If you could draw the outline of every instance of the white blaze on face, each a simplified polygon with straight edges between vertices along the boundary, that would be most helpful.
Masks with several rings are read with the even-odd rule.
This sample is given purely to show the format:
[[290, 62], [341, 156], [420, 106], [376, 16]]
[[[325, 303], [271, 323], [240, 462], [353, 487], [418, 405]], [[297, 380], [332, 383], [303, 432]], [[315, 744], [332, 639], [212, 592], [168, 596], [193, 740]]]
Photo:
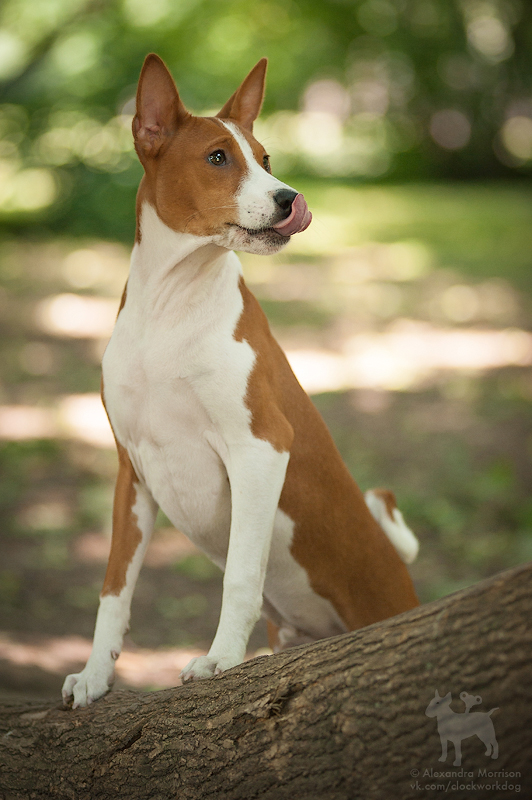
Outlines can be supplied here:
[[282, 189], [296, 190], [279, 180], [265, 170], [263, 166], [258, 163], [248, 142], [235, 124], [228, 122], [222, 124], [229, 130], [239, 147], [246, 162], [247, 171], [242, 180], [237, 195], [235, 199], [239, 210], [239, 223], [243, 228], [253, 231], [257, 231], [266, 228], [279, 221], [278, 216], [279, 209], [274, 199], [275, 194]]

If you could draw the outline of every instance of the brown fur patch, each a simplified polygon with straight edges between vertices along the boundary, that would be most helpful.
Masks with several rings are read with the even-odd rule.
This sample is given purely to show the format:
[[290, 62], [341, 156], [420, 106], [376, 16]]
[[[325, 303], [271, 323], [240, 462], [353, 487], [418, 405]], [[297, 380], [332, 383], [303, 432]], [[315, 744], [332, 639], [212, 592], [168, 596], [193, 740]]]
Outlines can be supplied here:
[[128, 287], [127, 280], [122, 294], [117, 316], [118, 316], [124, 307], [126, 303], [127, 297], [127, 285]]
[[[119, 595], [126, 584], [127, 569], [133, 558], [136, 551], [142, 540], [142, 534], [138, 526], [138, 519], [133, 511], [136, 498], [135, 484], [139, 482], [126, 450], [115, 438], [119, 461], [119, 466], [114, 498], [111, 548], [101, 596], [112, 595]], [[105, 409], [104, 385], [102, 376], [101, 383], [101, 395], [103, 404]]]
[[260, 314], [255, 313], [257, 302], [241, 277], [239, 287], [243, 299], [244, 307], [234, 334], [235, 341], [247, 341], [256, 354], [256, 360], [248, 382], [245, 402], [252, 415], [251, 431], [256, 438], [269, 441], [278, 452], [289, 452], [293, 439], [293, 430], [282, 410], [283, 401], [282, 388], [277, 381], [277, 355], [276, 351], [279, 347], [272, 335], [266, 318], [259, 307]]
[[127, 569], [133, 558], [138, 547], [142, 541], [142, 534], [138, 526], [138, 519], [133, 510], [136, 499], [135, 484], [138, 480], [126, 450], [117, 442], [119, 461], [119, 468], [115, 491], [113, 510], [113, 525], [111, 549], [101, 596], [112, 595], [119, 595], [126, 584]]
[[267, 620], [267, 633], [268, 641], [270, 649], [274, 652], [278, 652], [280, 646], [279, 633], [279, 627], [269, 620]]
[[[255, 436], [269, 440], [277, 449], [290, 447], [290, 456], [285, 483], [280, 500], [280, 508], [296, 523], [291, 552], [307, 573], [314, 591], [331, 601], [348, 628], [355, 629], [399, 613], [417, 605], [418, 601], [407, 569], [389, 540], [371, 514], [361, 492], [344, 463], [323, 420], [294, 375], [283, 352], [271, 334], [265, 314], [242, 280], [240, 286], [244, 302], [244, 308], [234, 338], [246, 339], [258, 356], [249, 382], [246, 402], [252, 413], [252, 429]], [[288, 430], [293, 431], [293, 443], [289, 445]]]

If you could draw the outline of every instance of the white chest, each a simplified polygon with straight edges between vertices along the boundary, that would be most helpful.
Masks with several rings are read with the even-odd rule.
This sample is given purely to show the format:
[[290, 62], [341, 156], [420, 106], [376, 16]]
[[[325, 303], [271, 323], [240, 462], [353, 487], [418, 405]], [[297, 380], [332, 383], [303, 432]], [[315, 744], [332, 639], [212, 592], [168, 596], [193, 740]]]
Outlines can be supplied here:
[[246, 430], [249, 413], [244, 402], [247, 382], [255, 357], [247, 343], [235, 341], [233, 334], [242, 310], [242, 299], [238, 288], [239, 264], [233, 254], [227, 254], [210, 276], [205, 276], [200, 291], [190, 285], [190, 275], [166, 276], [163, 293], [154, 281], [141, 284], [133, 269], [128, 286], [126, 303], [120, 314], [103, 360], [104, 396], [107, 410], [117, 439], [127, 450], [136, 473], [174, 524], [220, 563], [226, 550], [231, 517], [229, 484], [225, 465], [227, 432], [233, 423], [234, 430]]

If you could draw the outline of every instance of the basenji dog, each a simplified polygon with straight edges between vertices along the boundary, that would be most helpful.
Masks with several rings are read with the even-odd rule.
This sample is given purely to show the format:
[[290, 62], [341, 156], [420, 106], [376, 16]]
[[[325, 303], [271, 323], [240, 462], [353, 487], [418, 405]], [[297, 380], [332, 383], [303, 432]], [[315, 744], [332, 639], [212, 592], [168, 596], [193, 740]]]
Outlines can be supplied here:
[[405, 563], [415, 558], [418, 542], [406, 526], [390, 491], [370, 492], [365, 498], [344, 464], [324, 422], [295, 377], [259, 305], [245, 283], [235, 249], [257, 254], [274, 254], [308, 226], [312, 216], [302, 195], [272, 175], [268, 154], [251, 133], [263, 101], [266, 59], [259, 61], [216, 117], [197, 117], [186, 111], [169, 71], [159, 57], [151, 53], [144, 62], [138, 85], [133, 130], [135, 148], [144, 169], [137, 197], [137, 226], [130, 271], [113, 333], [103, 358], [102, 398], [116, 439], [119, 464], [114, 503], [111, 549], [97, 616], [92, 652], [82, 673], [67, 676], [63, 688], [65, 703], [73, 696], [73, 707], [84, 706], [108, 692], [129, 620], [132, 594], [159, 509], [224, 571], [222, 604], [217, 630], [208, 654], [191, 660], [180, 675], [184, 681], [214, 676], [244, 661], [249, 635], [262, 612], [267, 619], [273, 650], [350, 631], [412, 608], [418, 602]]

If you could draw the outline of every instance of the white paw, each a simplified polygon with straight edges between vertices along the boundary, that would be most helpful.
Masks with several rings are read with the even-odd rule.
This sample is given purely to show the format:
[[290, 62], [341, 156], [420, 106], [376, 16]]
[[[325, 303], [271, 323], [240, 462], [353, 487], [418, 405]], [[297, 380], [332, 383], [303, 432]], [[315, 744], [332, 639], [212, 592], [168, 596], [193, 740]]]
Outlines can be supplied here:
[[112, 683], [113, 673], [109, 675], [92, 669], [87, 666], [81, 673], [68, 675], [64, 682], [62, 690], [63, 701], [66, 706], [71, 697], [73, 697], [73, 709], [87, 706], [107, 693]]
[[227, 657], [217, 658], [207, 655], [193, 658], [185, 667], [182, 671], [180, 676], [183, 683], [194, 680], [198, 680], [218, 675], [241, 662], [241, 659], [236, 659], [232, 657]]

